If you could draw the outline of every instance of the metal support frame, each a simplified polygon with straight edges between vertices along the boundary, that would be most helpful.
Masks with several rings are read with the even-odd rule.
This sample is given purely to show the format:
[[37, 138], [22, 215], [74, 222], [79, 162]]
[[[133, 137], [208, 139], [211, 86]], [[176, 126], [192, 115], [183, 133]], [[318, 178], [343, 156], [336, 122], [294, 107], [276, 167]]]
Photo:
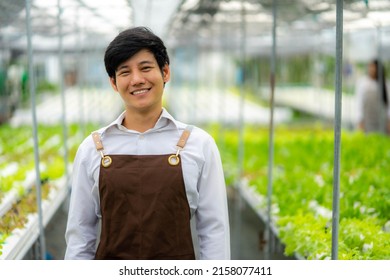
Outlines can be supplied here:
[[36, 257], [41, 259], [45, 259], [46, 247], [45, 240], [45, 236], [43, 222], [42, 199], [42, 194], [40, 173], [40, 169], [39, 165], [40, 161], [39, 159], [38, 132], [36, 110], [36, 95], [35, 80], [33, 62], [32, 32], [31, 27], [31, 0], [26, 0], [26, 26], [27, 36], [28, 56], [29, 78], [29, 87], [31, 98], [32, 123], [33, 133], [34, 152], [35, 172], [35, 183], [37, 199], [38, 220], [39, 234], [39, 248], [38, 253]]
[[268, 173], [267, 196], [267, 219], [266, 224], [265, 239], [267, 243], [265, 255], [266, 260], [271, 258], [272, 245], [271, 240], [272, 231], [271, 229], [272, 217], [272, 201], [273, 179], [273, 171], [274, 149], [274, 94], [275, 88], [276, 56], [276, 34], [277, 12], [277, 0], [274, 0], [272, 8], [273, 21], [272, 30], [272, 53], [270, 61], [271, 68], [270, 79], [270, 112], [269, 135], [269, 140], [268, 163]]
[[335, 112], [334, 135], [334, 159], [333, 182], [333, 194], [332, 217], [332, 252], [331, 256], [333, 260], [338, 260], [338, 242], [339, 220], [339, 205], [340, 183], [340, 164], [341, 142], [341, 136], [342, 90], [342, 71], [343, 49], [343, 0], [337, 0], [336, 15], [336, 49], [335, 84]]
[[241, 188], [243, 173], [244, 151], [244, 111], [245, 101], [244, 72], [244, 68], [246, 53], [246, 24], [245, 13], [246, 15], [245, 6], [245, 0], [241, 0], [241, 32], [240, 43], [241, 69], [243, 76], [240, 86], [240, 94], [239, 111], [238, 128], [239, 132], [238, 139], [238, 181], [236, 187], [237, 188], [236, 195], [236, 218], [235, 218], [237, 226], [236, 227], [236, 247], [237, 259], [241, 258], [240, 257], [241, 243], [240, 245], [241, 227], [242, 220], [241, 213], [242, 205]]
[[78, 100], [79, 104], [80, 128], [80, 132], [79, 132], [81, 141], [85, 136], [86, 131], [85, 124], [84, 100], [85, 99], [84, 92], [85, 87], [84, 82], [85, 81], [81, 78], [83, 69], [82, 64], [83, 57], [82, 42], [82, 32], [80, 18], [80, 11], [79, 7], [76, 7], [75, 16], [75, 29], [77, 33], [77, 51], [76, 49], [77, 62], [78, 74], [77, 85], [80, 91], [79, 94], [79, 98]]
[[66, 184], [70, 191], [68, 166], [69, 162], [68, 157], [68, 147], [67, 143], [68, 137], [68, 130], [66, 122], [66, 103], [64, 85], [64, 69], [63, 46], [62, 21], [61, 19], [63, 11], [61, 4], [61, 0], [57, 0], [58, 10], [57, 24], [58, 24], [59, 60], [59, 85], [61, 97], [62, 113], [63, 138], [64, 156], [64, 165]]

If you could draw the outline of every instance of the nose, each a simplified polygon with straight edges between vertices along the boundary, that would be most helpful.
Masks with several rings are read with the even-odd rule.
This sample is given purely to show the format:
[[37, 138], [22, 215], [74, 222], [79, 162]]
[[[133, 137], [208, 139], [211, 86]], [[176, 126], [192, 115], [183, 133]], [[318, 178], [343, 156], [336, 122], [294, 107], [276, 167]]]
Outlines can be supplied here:
[[141, 85], [139, 84], [143, 84], [145, 83], [145, 79], [142, 72], [140, 71], [133, 71], [132, 75], [131, 76], [131, 85], [134, 86]]

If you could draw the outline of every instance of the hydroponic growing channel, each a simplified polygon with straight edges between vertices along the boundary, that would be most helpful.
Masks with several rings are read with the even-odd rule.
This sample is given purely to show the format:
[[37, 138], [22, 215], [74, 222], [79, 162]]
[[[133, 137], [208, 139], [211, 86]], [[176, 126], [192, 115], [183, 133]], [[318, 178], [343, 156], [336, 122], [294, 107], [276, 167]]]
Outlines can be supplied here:
[[[0, 129], [0, 150], [2, 155], [0, 159], [0, 259], [20, 259], [33, 244], [38, 235], [37, 214], [37, 204], [36, 200], [33, 143], [31, 135], [31, 128], [27, 127], [14, 128], [3, 124]], [[44, 224], [47, 224], [51, 217], [67, 195], [69, 190], [64, 177], [65, 171], [62, 131], [60, 124], [55, 126], [38, 126], [39, 150], [41, 179], [42, 185], [42, 206], [44, 214]], [[67, 141], [69, 148], [69, 157], [73, 159], [82, 135], [78, 134], [78, 127], [74, 125], [69, 128], [69, 137]]]

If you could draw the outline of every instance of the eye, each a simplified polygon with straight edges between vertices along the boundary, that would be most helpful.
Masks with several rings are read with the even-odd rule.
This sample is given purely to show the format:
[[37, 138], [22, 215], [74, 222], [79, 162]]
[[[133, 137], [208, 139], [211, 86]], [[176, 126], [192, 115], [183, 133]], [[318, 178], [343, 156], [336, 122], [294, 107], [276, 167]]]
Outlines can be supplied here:
[[117, 75], [120, 76], [125, 76], [129, 74], [129, 71], [119, 71]]
[[151, 69], [153, 68], [150, 66], [145, 66], [140, 69], [145, 72], [152, 70]]

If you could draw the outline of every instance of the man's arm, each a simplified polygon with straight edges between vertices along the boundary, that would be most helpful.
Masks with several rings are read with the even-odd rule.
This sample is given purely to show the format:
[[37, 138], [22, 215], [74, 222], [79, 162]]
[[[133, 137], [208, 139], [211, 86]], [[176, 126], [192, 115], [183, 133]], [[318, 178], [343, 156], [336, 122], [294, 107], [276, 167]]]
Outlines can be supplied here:
[[213, 139], [211, 137], [204, 148], [205, 162], [200, 175], [200, 179], [198, 183], [199, 197], [199, 201], [198, 208], [196, 212], [197, 229], [199, 242], [200, 259], [230, 259], [230, 238], [228, 212], [226, 188], [223, 170], [219, 152]]
[[73, 174], [71, 196], [68, 217], [67, 227], [65, 235], [67, 246], [65, 255], [65, 259], [93, 259], [95, 255], [98, 226], [98, 220], [95, 209], [97, 208], [93, 198], [93, 179], [89, 176], [90, 170], [89, 171], [90, 165], [84, 158], [84, 154], [82, 148], [79, 148], [75, 160], [73, 168]]

